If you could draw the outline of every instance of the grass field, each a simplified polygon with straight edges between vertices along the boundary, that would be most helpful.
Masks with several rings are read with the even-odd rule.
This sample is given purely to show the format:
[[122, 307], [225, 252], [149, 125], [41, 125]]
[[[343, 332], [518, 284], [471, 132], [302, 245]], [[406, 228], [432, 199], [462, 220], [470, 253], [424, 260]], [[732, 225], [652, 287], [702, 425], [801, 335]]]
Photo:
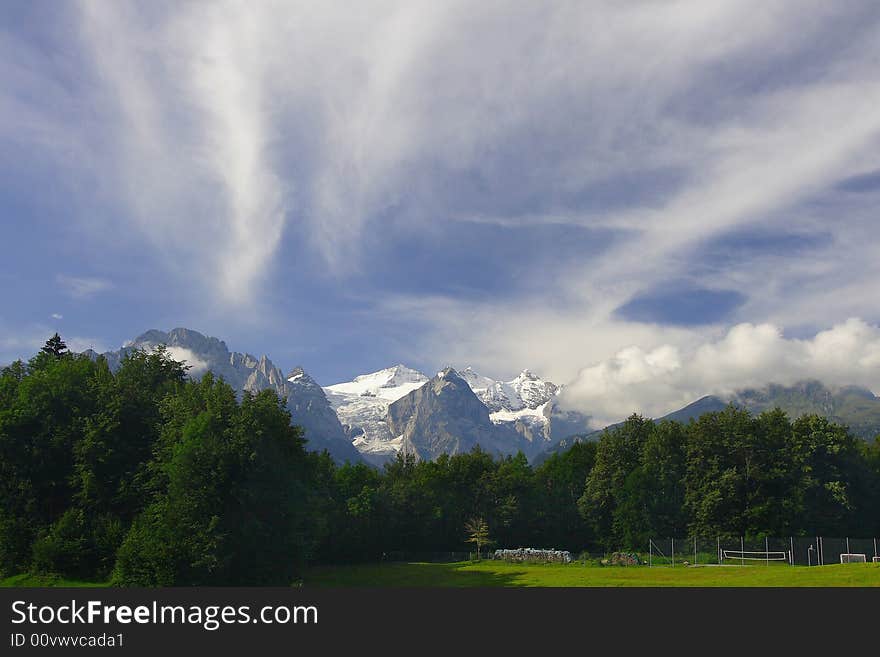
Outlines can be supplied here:
[[[858, 587], [880, 587], [880, 564], [861, 564], [831, 565], [813, 568], [782, 565], [762, 566], [649, 567], [645, 566], [605, 567], [595, 565], [517, 564], [493, 561], [448, 563], [398, 563], [316, 567], [307, 572], [302, 582], [303, 587]], [[0, 580], [0, 587], [107, 587], [107, 582], [86, 582], [45, 575], [20, 574]]]
[[880, 586], [880, 564], [852, 564], [815, 567], [782, 566], [652, 567], [642, 566], [616, 567], [546, 564], [516, 564], [492, 561], [449, 563], [403, 563], [321, 567], [312, 569], [304, 578], [304, 587], [623, 587], [847, 587]]
[[43, 575], [19, 574], [17, 575], [0, 579], [0, 587], [6, 588], [11, 587], [75, 587], [79, 588], [86, 587], [100, 587], [107, 586], [107, 582], [91, 582], [68, 579], [53, 575]]

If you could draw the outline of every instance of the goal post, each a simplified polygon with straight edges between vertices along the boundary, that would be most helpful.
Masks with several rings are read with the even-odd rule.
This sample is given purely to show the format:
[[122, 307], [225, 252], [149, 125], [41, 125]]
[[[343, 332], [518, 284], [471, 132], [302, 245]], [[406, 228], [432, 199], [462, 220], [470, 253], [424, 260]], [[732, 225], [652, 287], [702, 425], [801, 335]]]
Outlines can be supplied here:
[[783, 561], [791, 564], [791, 553], [788, 551], [771, 551], [767, 550], [759, 551], [731, 550], [721, 549], [721, 558], [722, 564], [725, 560], [742, 562], [747, 561], [762, 561], [766, 562], [773, 561]]
[[853, 563], [866, 563], [867, 561], [866, 554], [860, 553], [840, 553], [840, 564]]

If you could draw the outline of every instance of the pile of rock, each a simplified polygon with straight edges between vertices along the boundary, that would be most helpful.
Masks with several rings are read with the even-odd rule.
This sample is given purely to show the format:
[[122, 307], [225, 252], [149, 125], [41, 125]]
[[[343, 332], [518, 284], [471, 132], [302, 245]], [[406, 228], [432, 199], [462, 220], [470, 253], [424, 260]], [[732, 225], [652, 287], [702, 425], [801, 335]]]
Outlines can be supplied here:
[[613, 552], [609, 558], [601, 560], [603, 565], [628, 566], [637, 565], [641, 565], [642, 561], [636, 553], [624, 552]]
[[515, 549], [499, 549], [495, 550], [493, 558], [497, 560], [502, 560], [514, 562], [540, 562], [571, 563], [572, 559], [570, 552], [553, 549], [519, 548]]

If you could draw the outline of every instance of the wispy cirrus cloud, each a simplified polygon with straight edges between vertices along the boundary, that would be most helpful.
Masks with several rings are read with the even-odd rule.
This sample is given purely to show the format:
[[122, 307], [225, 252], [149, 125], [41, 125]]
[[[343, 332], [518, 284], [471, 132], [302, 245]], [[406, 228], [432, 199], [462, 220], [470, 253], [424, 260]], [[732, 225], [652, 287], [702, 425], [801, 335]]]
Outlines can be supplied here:
[[[702, 2], [483, 2], [406, 3], [389, 0], [363, 4], [292, 2], [243, 3], [232, 0], [209, 4], [77, 3], [62, 8], [64, 28], [40, 34], [51, 46], [11, 33], [1, 35], [0, 135], [18, 151], [45, 160], [80, 200], [70, 220], [99, 243], [129, 239], [121, 249], [149, 255], [151, 267], [215, 312], [216, 335], [235, 317], [323, 322], [300, 349], [326, 339], [326, 353], [357, 372], [363, 351], [351, 345], [382, 336], [391, 319], [411, 354], [387, 353], [388, 363], [411, 355], [424, 365], [466, 361], [504, 378], [528, 366], [563, 383], [631, 348], [685, 357], [691, 346], [722, 341], [732, 325], [751, 324], [812, 336], [856, 316], [872, 327], [880, 318], [868, 300], [880, 293], [876, 227], [880, 86], [880, 20], [872, 3], [717, 0]], [[679, 296], [678, 308], [700, 305], [701, 322], [666, 311]], [[70, 283], [67, 291], [85, 298], [101, 291]], [[352, 337], [352, 325], [370, 326], [375, 335]], [[252, 311], [262, 304], [278, 315]]]
[[[781, 65], [812, 57], [811, 40], [834, 22], [850, 27], [861, 8], [803, 10], [795, 3], [647, 3], [574, 5], [562, 2], [526, 8], [506, 2], [484, 3], [479, 10], [458, 1], [419, 6], [384, 1], [361, 7], [270, 2], [259, 5], [231, 1], [185, 6], [79, 3], [73, 12], [81, 37], [71, 47], [85, 66], [73, 86], [56, 83], [60, 69], [41, 77], [17, 69], [22, 86], [50, 88], [66, 106], [94, 108], [68, 147], [93, 153], [84, 159], [98, 175], [121, 223], [133, 222], [165, 257], [167, 267], [196, 275], [201, 284], [234, 303], [260, 293], [288, 230], [297, 226], [331, 271], [357, 271], [374, 228], [412, 230], [416, 224], [434, 228], [441, 217], [530, 215], [540, 222], [567, 217], [586, 224], [654, 234], [652, 227], [676, 217], [664, 240], [692, 228], [720, 230], [735, 219], [692, 220], [723, 193], [736, 200], [724, 216], [752, 212], [811, 173], [782, 175], [772, 157], [787, 158], [790, 145], [820, 120], [840, 121], [840, 112], [873, 103], [865, 71], [842, 70], [783, 89], [739, 91], [744, 70], [773, 75], [754, 55], [771, 46]], [[619, 206], [621, 197], [639, 198], [654, 177], [672, 173], [671, 182], [650, 194], [652, 207], [609, 213], [601, 207], [583, 217], [579, 195], [610, 184], [609, 204]], [[822, 144], [823, 163], [811, 165], [809, 157], [792, 163], [802, 168], [832, 165], [834, 150], [870, 131], [870, 116], [853, 111], [858, 120], [842, 122], [839, 139]], [[41, 106], [39, 127], [30, 124], [29, 135], [56, 133], [67, 121]], [[764, 195], [731, 193], [760, 179]], [[737, 84], [726, 90], [712, 76]]]

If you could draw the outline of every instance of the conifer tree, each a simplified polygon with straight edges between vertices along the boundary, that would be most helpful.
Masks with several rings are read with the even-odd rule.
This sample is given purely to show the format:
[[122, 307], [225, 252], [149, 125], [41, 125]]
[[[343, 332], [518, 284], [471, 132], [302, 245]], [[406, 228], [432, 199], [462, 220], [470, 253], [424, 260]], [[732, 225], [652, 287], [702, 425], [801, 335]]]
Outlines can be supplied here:
[[67, 346], [61, 338], [57, 331], [45, 344], [41, 349], [41, 352], [46, 353], [55, 357], [59, 358], [63, 355], [68, 352]]

